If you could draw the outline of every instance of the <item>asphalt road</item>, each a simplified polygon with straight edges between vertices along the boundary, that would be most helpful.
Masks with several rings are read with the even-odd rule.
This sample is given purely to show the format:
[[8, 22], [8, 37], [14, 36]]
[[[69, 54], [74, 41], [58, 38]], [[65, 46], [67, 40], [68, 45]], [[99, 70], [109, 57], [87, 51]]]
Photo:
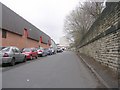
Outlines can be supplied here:
[[56, 54], [56, 55], [49, 56], [41, 58], [41, 57], [36, 60], [28, 61], [25, 63], [18, 64], [12, 67], [5, 67], [3, 68], [2, 79], [2, 87], [5, 88], [95, 88], [101, 86], [99, 82], [96, 80], [94, 76], [89, 70], [79, 59], [73, 52], [65, 51], [66, 52]]

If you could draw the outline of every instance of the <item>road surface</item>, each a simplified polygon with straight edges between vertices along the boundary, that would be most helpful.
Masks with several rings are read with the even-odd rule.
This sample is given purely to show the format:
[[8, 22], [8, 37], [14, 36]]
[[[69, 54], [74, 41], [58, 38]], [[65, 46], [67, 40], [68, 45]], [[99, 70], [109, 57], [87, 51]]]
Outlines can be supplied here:
[[3, 68], [2, 79], [2, 84], [3, 88], [95, 88], [101, 86], [100, 84], [95, 78], [89, 70], [79, 59], [75, 53], [67, 51], [64, 51], [66, 52], [56, 54], [51, 56], [43, 57], [41, 59], [41, 57], [36, 60], [28, 61], [25, 63], [18, 64], [12, 67], [5, 67]]

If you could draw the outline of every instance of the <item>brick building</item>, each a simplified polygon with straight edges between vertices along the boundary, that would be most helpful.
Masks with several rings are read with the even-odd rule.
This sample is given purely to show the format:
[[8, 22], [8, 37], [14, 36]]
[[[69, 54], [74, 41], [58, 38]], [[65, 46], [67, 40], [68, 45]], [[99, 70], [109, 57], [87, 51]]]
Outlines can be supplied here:
[[51, 42], [51, 38], [46, 34], [37, 28], [33, 25], [17, 14], [13, 11], [9, 9], [9, 8], [2, 4], [0, 4], [0, 8], [1, 6], [2, 8], [0, 11], [1, 12], [0, 15], [2, 15], [2, 25], [0, 25], [0, 40], [1, 44], [0, 42], [1, 45], [0, 46], [16, 46], [21, 49], [21, 48], [30, 47], [37, 47], [42, 46], [40, 47], [48, 48], [50, 46]]

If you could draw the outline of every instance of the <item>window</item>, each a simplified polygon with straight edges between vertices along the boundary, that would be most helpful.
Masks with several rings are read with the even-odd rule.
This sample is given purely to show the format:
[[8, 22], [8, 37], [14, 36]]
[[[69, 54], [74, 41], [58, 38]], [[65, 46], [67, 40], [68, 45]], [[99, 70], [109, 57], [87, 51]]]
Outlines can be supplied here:
[[16, 53], [16, 49], [14, 48], [12, 48], [13, 53]]
[[18, 49], [14, 47], [13, 46], [12, 51], [15, 53], [19, 53], [20, 52], [19, 49]]
[[15, 51], [19, 53], [20, 51], [18, 48], [14, 48], [17, 50]]
[[6, 30], [2, 30], [2, 38], [6, 38], [7, 34], [6, 36], [7, 32]]
[[31, 52], [31, 49], [29, 48], [25, 48], [24, 47], [23, 52]]
[[25, 37], [28, 37], [28, 30], [24, 28], [24, 33]]
[[35, 49], [34, 48], [30, 49], [33, 51], [31, 52], [35, 52]]
[[7, 48], [2, 49], [2, 51], [9, 51], [10, 49], [10, 47], [5, 47]]

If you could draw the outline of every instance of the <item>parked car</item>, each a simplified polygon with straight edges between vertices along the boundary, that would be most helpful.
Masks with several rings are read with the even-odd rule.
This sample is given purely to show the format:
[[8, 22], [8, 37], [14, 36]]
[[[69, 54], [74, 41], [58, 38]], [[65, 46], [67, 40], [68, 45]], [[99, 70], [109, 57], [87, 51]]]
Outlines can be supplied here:
[[36, 49], [34, 48], [24, 48], [22, 52], [25, 56], [26, 55], [27, 60], [28, 59], [32, 59], [31, 60], [35, 57], [37, 60], [38, 56], [38, 53]]
[[47, 56], [48, 55], [48, 51], [45, 47], [43, 50], [43, 52], [42, 56]]
[[0, 51], [6, 47], [0, 46]]
[[64, 51], [60, 48], [57, 48], [57, 52], [60, 53], [58, 52], [62, 52]]
[[52, 50], [50, 48], [46, 48], [47, 54], [48, 55], [52, 55]]
[[44, 52], [44, 50], [41, 46], [40, 48], [37, 48], [38, 56], [43, 56]]
[[9, 46], [11, 47], [7, 47], [1, 50], [0, 53], [0, 58], [2, 58], [1, 62], [2, 60], [1, 64], [5, 64], [8, 63], [13, 66], [13, 64], [14, 66], [16, 62], [25, 62], [26, 60], [26, 56], [20, 52], [20, 50], [16, 47]]
[[63, 52], [65, 49], [63, 46], [62, 48]]
[[51, 47], [50, 47], [52, 54], [55, 54], [55, 50]]

